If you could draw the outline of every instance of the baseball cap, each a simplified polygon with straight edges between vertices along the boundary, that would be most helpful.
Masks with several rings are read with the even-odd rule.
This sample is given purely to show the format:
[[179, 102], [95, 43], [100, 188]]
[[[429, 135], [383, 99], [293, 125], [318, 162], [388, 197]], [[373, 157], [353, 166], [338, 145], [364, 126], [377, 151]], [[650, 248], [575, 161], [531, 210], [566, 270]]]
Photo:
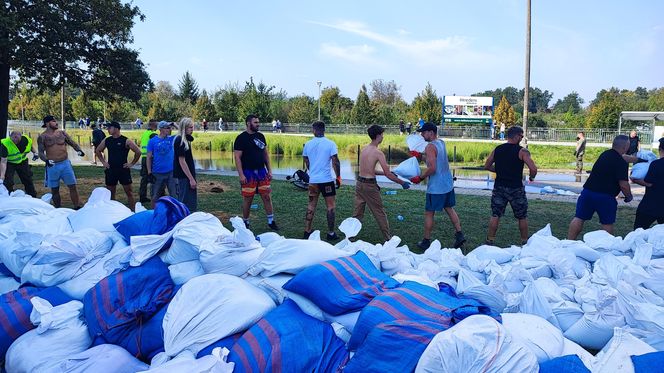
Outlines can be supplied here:
[[432, 131], [437, 132], [437, 126], [429, 122], [426, 122], [421, 128], [417, 129], [417, 132]]
[[109, 127], [114, 127], [118, 129], [121, 129], [121, 125], [118, 122], [114, 121], [109, 122], [111, 123], [107, 123], [104, 125], [108, 128]]
[[160, 121], [158, 125], [158, 129], [162, 129], [171, 128], [171, 123], [169, 122], [164, 121]]
[[664, 137], [663, 137], [659, 139], [659, 148], [660, 148], [664, 149]]
[[43, 118], [43, 123], [42, 128], [45, 128], [47, 124], [51, 121], [55, 120], [55, 117], [51, 115], [48, 115]]

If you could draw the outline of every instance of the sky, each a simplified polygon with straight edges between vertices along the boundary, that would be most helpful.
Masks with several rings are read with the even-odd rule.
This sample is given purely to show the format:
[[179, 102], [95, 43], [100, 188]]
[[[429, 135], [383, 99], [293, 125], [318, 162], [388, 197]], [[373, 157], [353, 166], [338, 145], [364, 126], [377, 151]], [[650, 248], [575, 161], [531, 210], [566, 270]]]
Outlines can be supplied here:
[[[337, 86], [343, 95], [355, 99], [362, 84], [368, 85], [373, 79], [394, 80], [401, 89], [402, 97], [409, 103], [429, 82], [439, 95], [465, 95], [510, 86], [524, 88], [526, 14], [526, 0], [425, 1], [365, 0], [306, 1], [264, 0], [245, 1], [215, 0], [134, 0], [147, 19], [133, 26], [134, 48], [138, 49], [153, 82], [169, 81], [175, 88], [185, 71], [189, 71], [202, 89], [210, 91], [237, 83], [241, 88], [250, 77], [283, 90], [291, 97], [301, 94], [318, 97], [318, 81], [322, 81], [322, 87]], [[578, 92], [587, 104], [599, 90], [614, 87], [633, 90], [640, 85], [649, 89], [664, 87], [664, 0], [556, 0], [532, 0], [531, 86], [555, 93], [551, 104], [573, 91]]]

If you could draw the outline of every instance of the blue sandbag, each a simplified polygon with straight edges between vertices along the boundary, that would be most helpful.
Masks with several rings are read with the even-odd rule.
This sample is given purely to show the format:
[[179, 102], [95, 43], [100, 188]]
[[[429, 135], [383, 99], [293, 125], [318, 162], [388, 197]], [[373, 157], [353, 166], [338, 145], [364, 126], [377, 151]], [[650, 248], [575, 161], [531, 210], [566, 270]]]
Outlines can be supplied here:
[[634, 368], [635, 373], [658, 372], [664, 372], [664, 351], [658, 351], [636, 356], [631, 356], [631, 358]]
[[35, 328], [31, 322], [30, 317], [33, 307], [30, 299], [35, 296], [39, 297], [48, 301], [51, 305], [56, 306], [69, 302], [73, 299], [68, 296], [57, 287], [41, 288], [26, 286], [0, 296], [0, 357], [4, 358], [5, 354], [9, 347], [18, 337]]
[[116, 229], [124, 238], [128, 244], [130, 241], [130, 237], [140, 235], [151, 235], [153, 234], [160, 235], [173, 229], [176, 224], [190, 214], [189, 209], [181, 202], [169, 196], [165, 196], [158, 199], [153, 210], [148, 210], [134, 214], [117, 223], [113, 224]]
[[131, 338], [141, 326], [145, 326], [154, 315], [170, 302], [175, 293], [175, 285], [172, 280], [167, 266], [157, 257], [153, 257], [138, 267], [131, 267], [125, 270], [109, 276], [103, 279], [86, 293], [83, 301], [84, 305], [84, 315], [88, 326], [88, 330], [93, 340], [93, 346], [106, 343], [121, 345]]
[[591, 372], [583, 363], [580, 358], [576, 355], [568, 355], [555, 358], [539, 364], [539, 369], [540, 373], [589, 373]]
[[387, 290], [400, 286], [399, 282], [384, 274], [375, 267], [364, 252], [360, 251], [354, 255], [328, 261], [306, 268], [286, 283], [282, 288], [301, 295], [310, 300], [325, 312], [334, 316], [360, 310], [376, 296]]
[[292, 300], [286, 300], [243, 334], [233, 347], [227, 361], [236, 363], [234, 373], [253, 372], [334, 372], [347, 361], [348, 355], [343, 341], [336, 336], [332, 327], [328, 324], [304, 314]]
[[474, 299], [458, 298], [451, 287], [445, 284], [440, 291], [413, 281], [405, 281], [401, 287], [389, 290], [373, 299], [369, 304], [362, 309], [354, 328], [351, 338], [348, 343], [348, 349], [352, 351], [357, 350], [371, 331], [380, 324], [396, 321], [428, 321], [440, 323], [446, 329], [471, 315], [478, 314], [486, 314], [500, 321], [500, 315], [492, 313], [489, 307]]
[[156, 354], [164, 351], [164, 341], [162, 323], [169, 305], [163, 305], [159, 311], [148, 320], [131, 332], [127, 339], [119, 345], [135, 357], [147, 363], [149, 363]]
[[197, 359], [212, 354], [212, 350], [217, 347], [226, 348], [230, 351], [238, 340], [240, 339], [243, 333], [240, 332], [226, 337], [219, 340], [201, 350], [197, 355]]

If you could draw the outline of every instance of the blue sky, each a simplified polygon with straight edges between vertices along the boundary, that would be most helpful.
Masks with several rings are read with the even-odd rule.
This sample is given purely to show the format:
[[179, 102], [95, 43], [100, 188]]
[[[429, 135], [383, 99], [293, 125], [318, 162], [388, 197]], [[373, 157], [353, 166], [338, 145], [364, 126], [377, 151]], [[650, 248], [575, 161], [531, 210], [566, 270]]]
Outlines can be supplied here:
[[[525, 0], [430, 1], [357, 0], [315, 1], [287, 1], [139, 0], [134, 2], [147, 17], [133, 28], [134, 47], [138, 49], [153, 81], [167, 80], [175, 86], [186, 69], [191, 72], [201, 88], [212, 90], [237, 81], [241, 88], [250, 77], [285, 90], [291, 96], [304, 93], [317, 98], [319, 79], [323, 87], [338, 86], [344, 95], [355, 99], [361, 86], [375, 79], [394, 80], [401, 88], [402, 96], [409, 102], [430, 82], [439, 95], [467, 95], [480, 91], [508, 86], [523, 87], [525, 55]], [[554, 92], [554, 101], [575, 90], [588, 102], [593, 99], [598, 90], [614, 86], [633, 90], [639, 85], [649, 89], [664, 86], [664, 2], [656, 0], [618, 1], [532, 0], [532, 36], [531, 85]]]

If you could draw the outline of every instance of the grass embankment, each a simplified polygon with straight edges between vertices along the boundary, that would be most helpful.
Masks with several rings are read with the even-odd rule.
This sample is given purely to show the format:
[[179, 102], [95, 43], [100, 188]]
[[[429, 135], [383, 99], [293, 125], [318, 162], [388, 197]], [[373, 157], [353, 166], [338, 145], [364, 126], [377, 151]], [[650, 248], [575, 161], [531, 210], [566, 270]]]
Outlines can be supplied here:
[[[383, 195], [392, 233], [402, 238], [402, 243], [417, 251], [415, 243], [422, 238], [424, 195], [423, 191], [399, 190], [397, 195]], [[199, 210], [214, 214], [229, 228], [228, 219], [233, 216], [241, 215], [241, 200], [238, 179], [234, 177], [199, 175]], [[284, 181], [273, 181], [273, 196], [276, 220], [281, 228], [280, 234], [293, 238], [301, 238], [303, 231], [303, 223], [308, 199], [307, 193]], [[486, 196], [457, 195], [457, 210], [468, 241], [465, 248], [472, 249], [482, 244], [485, 240], [487, 223], [490, 216], [490, 198]], [[530, 234], [551, 223], [554, 236], [565, 239], [569, 222], [574, 215], [575, 207], [574, 203], [531, 200], [529, 210]], [[87, 200], [93, 188], [103, 186], [103, 173], [101, 167], [77, 166], [75, 170], [79, 183], [79, 190], [83, 201]], [[499, 227], [496, 243], [502, 247], [519, 243], [519, 234], [516, 222], [509, 208]], [[337, 225], [353, 213], [354, 187], [344, 185], [337, 192]], [[453, 244], [453, 229], [445, 213], [436, 214], [433, 236], [441, 241], [444, 247]], [[371, 213], [367, 209], [359, 239], [374, 243], [382, 242], [382, 237]], [[632, 230], [635, 208], [619, 207], [615, 234], [623, 236]], [[256, 234], [268, 231], [265, 214], [258, 196], [254, 201], [260, 208], [251, 211], [252, 228]], [[314, 228], [325, 232], [326, 228], [324, 200], [320, 199], [316, 213]], [[48, 192], [43, 186], [43, 167], [34, 167], [36, 185], [39, 195]], [[596, 216], [591, 222], [586, 223], [584, 232], [600, 229]], [[63, 207], [71, 207], [67, 189], [62, 186]], [[135, 169], [132, 174], [136, 194], [140, 177]], [[118, 200], [126, 204], [124, 192], [118, 187]], [[210, 191], [215, 186], [223, 188], [224, 193], [214, 193]], [[404, 221], [397, 220], [397, 215], [403, 215]]]

